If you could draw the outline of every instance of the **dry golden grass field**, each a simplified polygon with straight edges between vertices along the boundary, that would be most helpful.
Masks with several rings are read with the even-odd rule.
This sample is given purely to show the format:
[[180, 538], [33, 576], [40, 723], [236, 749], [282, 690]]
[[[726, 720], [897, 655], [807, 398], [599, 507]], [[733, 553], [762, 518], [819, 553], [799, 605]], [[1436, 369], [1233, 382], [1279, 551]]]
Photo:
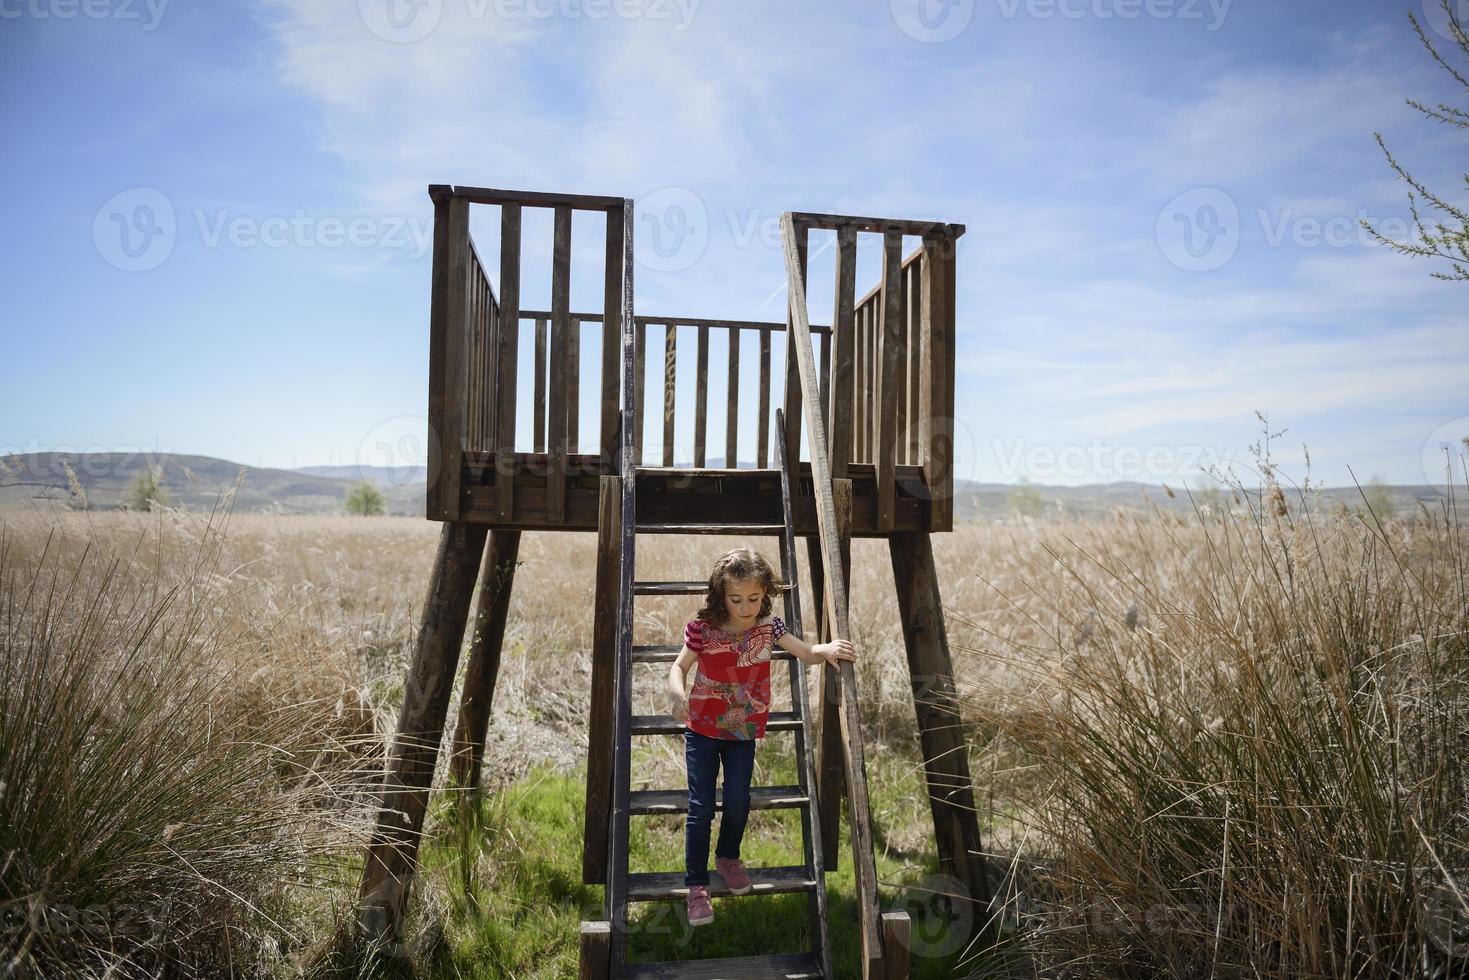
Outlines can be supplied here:
[[[1131, 510], [1104, 520], [965, 526], [934, 540], [984, 839], [1001, 897], [1005, 942], [998, 950], [957, 949], [921, 917], [935, 865], [887, 544], [855, 541], [851, 599], [884, 898], [916, 903], [915, 976], [1431, 977], [1463, 971], [1469, 894], [1469, 610], [1463, 530], [1450, 513], [1421, 512], [1381, 524], [1365, 511], [1306, 510], [1300, 493], [1266, 491], [1180, 516]], [[553, 977], [575, 975], [575, 923], [601, 894], [579, 882], [595, 539], [591, 534], [524, 534], [487, 748], [484, 802], [472, 823], [440, 793], [431, 813], [409, 947], [396, 964], [367, 965], [346, 938], [379, 773], [440, 526], [420, 519], [232, 515], [226, 503], [215, 514], [40, 511], [4, 517], [0, 537], [0, 859], [7, 965], [17, 975], [336, 976], [392, 969], [428, 976]], [[639, 577], [699, 578], [731, 539], [657, 538], [639, 548]], [[661, 608], [640, 603], [635, 642], [669, 642], [694, 608], [672, 598]], [[682, 786], [682, 760], [667, 741], [640, 749], [638, 786]], [[667, 868], [682, 856], [680, 822], [640, 829], [633, 858]], [[648, 941], [694, 951], [732, 940], [690, 936], [667, 917], [643, 920]], [[792, 824], [757, 813], [748, 832], [756, 848], [800, 846]], [[765, 924], [731, 908], [728, 919], [784, 943], [793, 926]], [[787, 745], [769, 739], [757, 765], [779, 772]], [[639, 704], [652, 705], [658, 677], [638, 677]]]

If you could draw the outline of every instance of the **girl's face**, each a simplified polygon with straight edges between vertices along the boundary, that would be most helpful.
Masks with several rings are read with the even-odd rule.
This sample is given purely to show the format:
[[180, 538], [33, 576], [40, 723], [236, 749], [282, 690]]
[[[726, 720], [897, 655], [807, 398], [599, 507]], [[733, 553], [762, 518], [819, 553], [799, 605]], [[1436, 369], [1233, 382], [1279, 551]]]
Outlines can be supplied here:
[[754, 624], [758, 617], [765, 593], [763, 587], [756, 579], [730, 580], [725, 589], [725, 610], [730, 623], [745, 628]]

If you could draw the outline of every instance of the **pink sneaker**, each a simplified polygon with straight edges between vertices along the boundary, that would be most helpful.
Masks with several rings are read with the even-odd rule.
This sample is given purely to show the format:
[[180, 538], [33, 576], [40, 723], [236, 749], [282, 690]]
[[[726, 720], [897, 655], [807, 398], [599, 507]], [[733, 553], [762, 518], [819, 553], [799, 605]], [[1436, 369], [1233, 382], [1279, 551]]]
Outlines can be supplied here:
[[735, 895], [742, 895], [748, 893], [752, 887], [750, 878], [739, 859], [731, 858], [715, 857], [715, 870], [720, 874], [731, 893]]
[[713, 921], [713, 913], [707, 885], [691, 885], [686, 898], [687, 914], [688, 920], [691, 926], [703, 925]]

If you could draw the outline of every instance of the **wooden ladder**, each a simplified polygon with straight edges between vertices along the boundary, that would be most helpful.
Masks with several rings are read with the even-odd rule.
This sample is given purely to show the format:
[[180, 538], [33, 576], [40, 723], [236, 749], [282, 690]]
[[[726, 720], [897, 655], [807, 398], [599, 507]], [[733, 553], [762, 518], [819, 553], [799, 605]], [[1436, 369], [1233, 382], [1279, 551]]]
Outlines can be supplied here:
[[[630, 902], [682, 900], [687, 892], [682, 872], [628, 872], [628, 823], [636, 815], [688, 813], [687, 789], [630, 790], [632, 735], [682, 735], [686, 726], [669, 715], [635, 715], [630, 712], [633, 663], [672, 663], [682, 644], [632, 645], [630, 631], [624, 631], [619, 645], [616, 681], [613, 805], [609, 847], [608, 899], [611, 934], [610, 976], [634, 978], [832, 978], [832, 971], [820, 829], [815, 809], [815, 764], [804, 664], [777, 646], [770, 659], [788, 666], [792, 704], [790, 710], [770, 712], [765, 731], [792, 731], [797, 765], [797, 785], [751, 786], [751, 809], [795, 809], [800, 812], [803, 864], [749, 869], [753, 887], [746, 897], [798, 892], [807, 894], [809, 952], [629, 964], [627, 960], [627, 918]], [[671, 524], [631, 521], [634, 547], [623, 550], [624, 568], [633, 568], [637, 534], [714, 534], [767, 535], [779, 538], [781, 575], [793, 587], [785, 593], [785, 620], [798, 635], [802, 617], [782, 412], [776, 409], [776, 456], [781, 478], [782, 523]], [[634, 580], [631, 596], [704, 595], [708, 582]], [[711, 897], [731, 894], [716, 870], [710, 873]], [[724, 796], [718, 790], [715, 807], [722, 812]]]

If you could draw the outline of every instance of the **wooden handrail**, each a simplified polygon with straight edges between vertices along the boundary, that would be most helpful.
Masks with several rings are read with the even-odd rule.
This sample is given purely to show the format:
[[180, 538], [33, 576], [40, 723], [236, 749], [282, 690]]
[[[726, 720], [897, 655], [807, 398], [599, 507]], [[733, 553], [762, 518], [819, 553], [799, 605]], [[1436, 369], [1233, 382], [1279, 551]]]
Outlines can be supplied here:
[[[849, 637], [848, 593], [840, 555], [832, 483], [807, 304], [805, 270], [791, 212], [782, 214], [782, 240], [788, 281], [791, 336], [800, 379], [802, 410], [806, 426], [827, 600], [833, 637]], [[864, 980], [878, 980], [884, 965], [875, 863], [855, 672], [850, 661], [842, 661], [840, 668], [841, 711], [840, 715], [855, 885], [858, 904]]]

